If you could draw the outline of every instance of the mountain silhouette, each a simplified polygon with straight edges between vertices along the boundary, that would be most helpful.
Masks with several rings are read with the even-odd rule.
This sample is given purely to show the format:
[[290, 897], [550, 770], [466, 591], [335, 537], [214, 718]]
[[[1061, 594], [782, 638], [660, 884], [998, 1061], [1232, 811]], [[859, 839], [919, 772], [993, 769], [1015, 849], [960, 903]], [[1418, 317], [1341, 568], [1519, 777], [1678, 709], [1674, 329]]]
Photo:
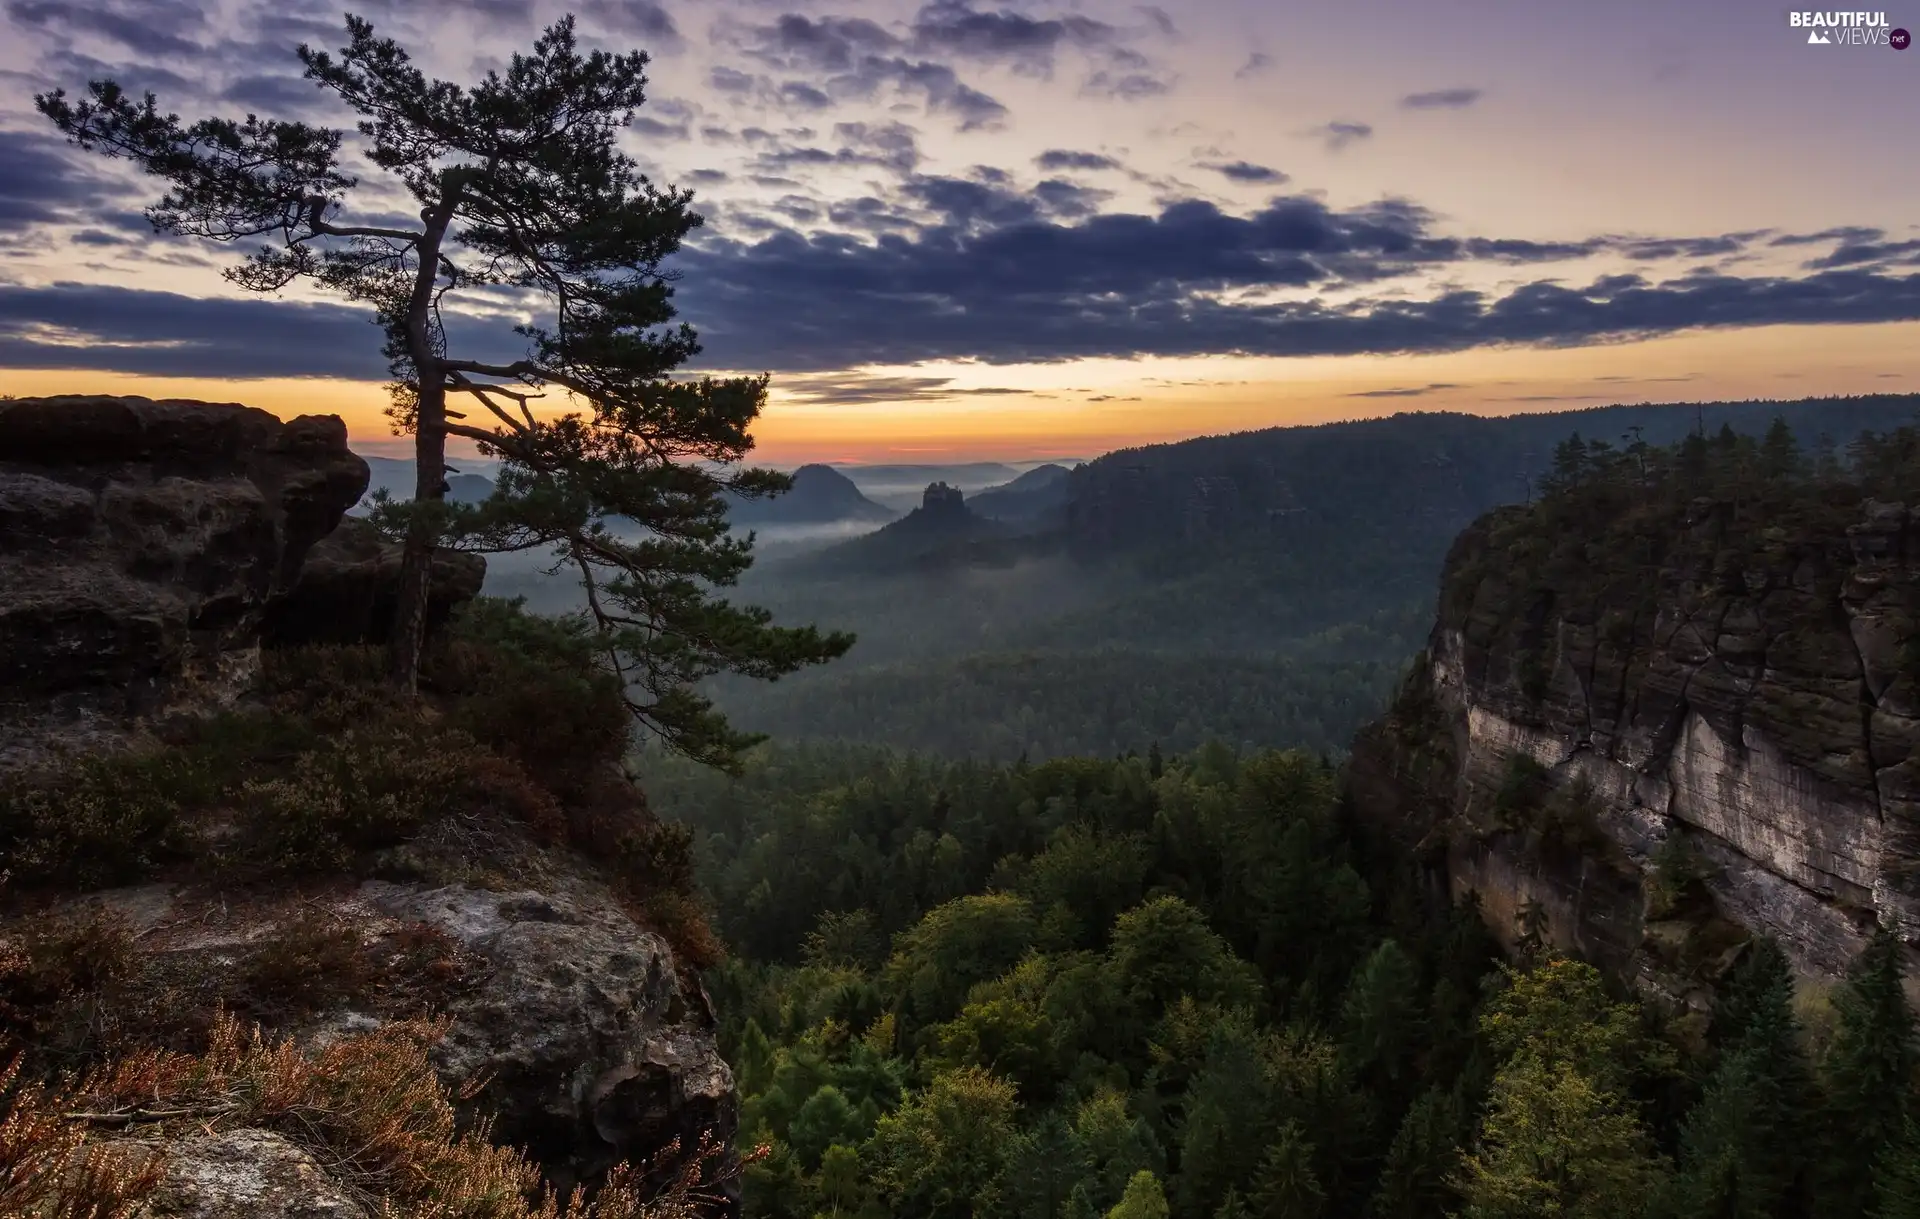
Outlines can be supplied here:
[[812, 463], [795, 470], [791, 490], [776, 496], [752, 499], [728, 494], [729, 520], [735, 525], [814, 524], [849, 520], [883, 522], [893, 519], [896, 513], [868, 499], [850, 479], [830, 466]]

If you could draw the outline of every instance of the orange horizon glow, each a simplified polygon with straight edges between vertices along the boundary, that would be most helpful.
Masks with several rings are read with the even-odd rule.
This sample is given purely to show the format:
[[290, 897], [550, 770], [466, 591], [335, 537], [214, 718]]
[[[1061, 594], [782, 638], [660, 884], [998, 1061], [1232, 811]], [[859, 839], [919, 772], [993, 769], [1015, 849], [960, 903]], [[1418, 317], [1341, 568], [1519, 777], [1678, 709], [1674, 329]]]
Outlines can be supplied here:
[[[1266, 427], [1315, 424], [1423, 409], [1499, 415], [1624, 403], [1803, 398], [1920, 391], [1920, 323], [1843, 327], [1780, 327], [1682, 334], [1636, 343], [1573, 348], [1484, 350], [1433, 356], [1107, 361], [1000, 367], [972, 365], [853, 371], [842, 378], [915, 376], [945, 382], [943, 389], [888, 403], [835, 402], [796, 376], [793, 391], [782, 391], [780, 377], [755, 433], [754, 461], [787, 466], [816, 462], [863, 464], [1090, 458], [1114, 449]], [[346, 420], [354, 449], [368, 455], [406, 456], [413, 442], [393, 435], [383, 413], [388, 401], [385, 383], [310, 379], [243, 380], [151, 377], [90, 371], [0, 370], [0, 394], [99, 393], [246, 403], [279, 415], [336, 414]], [[458, 445], [455, 454], [472, 456], [471, 445]]]

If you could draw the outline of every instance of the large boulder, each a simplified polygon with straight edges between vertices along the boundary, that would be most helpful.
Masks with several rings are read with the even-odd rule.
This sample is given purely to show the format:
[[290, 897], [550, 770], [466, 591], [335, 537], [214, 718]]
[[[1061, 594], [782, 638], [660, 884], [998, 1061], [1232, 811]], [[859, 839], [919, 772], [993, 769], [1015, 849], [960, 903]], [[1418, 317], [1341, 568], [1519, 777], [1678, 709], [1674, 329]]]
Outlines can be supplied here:
[[[227, 893], [168, 883], [104, 891], [70, 900], [56, 911], [84, 923], [103, 912], [131, 938], [139, 963], [121, 989], [104, 999], [122, 1020], [193, 1029], [219, 1009], [266, 1021], [271, 1036], [291, 1036], [316, 1053], [332, 1041], [431, 1012], [448, 1021], [431, 1059], [469, 1124], [487, 1120], [493, 1142], [521, 1147], [561, 1192], [598, 1182], [614, 1164], [633, 1160], [669, 1174], [685, 1160], [662, 1155], [676, 1141], [684, 1157], [703, 1143], [730, 1147], [739, 1121], [733, 1074], [718, 1049], [716, 1016], [703, 987], [665, 939], [636, 922], [590, 866], [567, 852], [516, 848], [521, 877], [493, 877], [496, 889], [415, 879], [346, 881], [288, 892]], [[218, 1179], [245, 1193], [256, 1179], [286, 1179], [300, 1167], [275, 1147], [242, 1140], [239, 1147], [190, 1141], [170, 1147], [182, 1196], [208, 1197]], [[260, 1007], [260, 962], [307, 961], [303, 1004]], [[370, 972], [342, 967], [347, 957], [378, 965]], [[223, 1215], [226, 1211], [188, 1209], [169, 1213]]]
[[36, 726], [70, 727], [73, 720], [134, 717], [186, 699], [216, 698], [243, 687], [255, 668], [262, 619], [271, 602], [294, 587], [306, 553], [332, 530], [368, 485], [368, 466], [348, 449], [345, 424], [334, 416], [303, 416], [290, 421], [241, 405], [124, 398], [66, 396], [0, 401], [0, 734], [15, 754], [33, 755]]
[[676, 1141], [685, 1153], [698, 1148], [703, 1133], [729, 1143], [738, 1121], [733, 1076], [714, 1042], [714, 1015], [698, 981], [681, 971], [666, 940], [637, 926], [604, 892], [558, 884], [544, 891], [492, 892], [457, 886], [423, 890], [416, 886], [368, 881], [359, 894], [368, 905], [404, 925], [433, 927], [487, 964], [486, 981], [446, 1006], [454, 1024], [436, 1050], [436, 1064], [456, 1092], [479, 1087], [475, 1103], [494, 1118], [494, 1137], [525, 1148], [561, 1186], [596, 1179], [621, 1160], [647, 1157]]

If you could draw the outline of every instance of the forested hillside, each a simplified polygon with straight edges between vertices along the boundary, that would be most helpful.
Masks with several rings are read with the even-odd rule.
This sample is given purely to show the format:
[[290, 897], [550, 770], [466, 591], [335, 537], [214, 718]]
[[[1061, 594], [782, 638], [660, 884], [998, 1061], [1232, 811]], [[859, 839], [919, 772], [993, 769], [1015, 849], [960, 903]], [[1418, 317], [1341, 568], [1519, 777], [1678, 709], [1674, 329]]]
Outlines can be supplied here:
[[[1696, 426], [1758, 438], [1779, 418], [1808, 453], [1830, 450], [1866, 429], [1893, 429], [1914, 419], [1920, 395], [1852, 399], [1625, 407], [1501, 418], [1425, 413], [1325, 426], [1273, 429], [1116, 452], [1067, 473], [1059, 528], [1010, 540], [836, 547], [831, 562], [803, 555], [764, 562], [745, 578], [742, 595], [791, 618], [852, 629], [860, 639], [840, 663], [775, 684], [733, 682], [716, 689], [722, 705], [748, 727], [787, 738], [860, 740], [1003, 760], [1142, 747], [1190, 748], [1210, 738], [1338, 750], [1385, 702], [1402, 667], [1426, 641], [1443, 559], [1457, 534], [1488, 509], [1534, 498], [1552, 481], [1555, 451], [1575, 432], [1613, 452], [1676, 441]], [[1117, 701], [1127, 683], [1141, 688], [1132, 706]], [[1057, 678], [1037, 693], [1031, 676], [1042, 670]]]
[[654, 758], [645, 768], [653, 801], [700, 831], [700, 872], [735, 958], [707, 977], [743, 1094], [743, 1138], [770, 1151], [748, 1171], [747, 1215], [973, 1219], [1345, 1217], [1688, 1219], [1699, 1216], [1913, 1216], [1920, 1180], [1912, 1130], [1914, 1038], [1892, 937], [1876, 938], [1839, 991], [1798, 997], [1784, 956], [1767, 940], [1749, 945], [1711, 1013], [1636, 1004], [1589, 966], [1524, 945], [1518, 963], [1501, 966], [1475, 907], [1434, 904], [1417, 867], [1356, 831], [1325, 763], [1302, 753], [1201, 751], [1006, 767], [916, 759], [869, 750], [811, 747], [764, 752], [738, 782]]

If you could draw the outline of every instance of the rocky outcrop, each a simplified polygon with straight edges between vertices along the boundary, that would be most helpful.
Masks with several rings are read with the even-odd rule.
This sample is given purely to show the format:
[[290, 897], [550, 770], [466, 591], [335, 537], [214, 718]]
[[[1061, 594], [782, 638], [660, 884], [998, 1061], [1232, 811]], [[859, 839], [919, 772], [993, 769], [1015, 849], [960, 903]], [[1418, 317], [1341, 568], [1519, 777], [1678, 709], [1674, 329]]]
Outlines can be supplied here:
[[[335, 1039], [431, 1011], [449, 1021], [431, 1056], [468, 1122], [487, 1121], [494, 1141], [523, 1148], [560, 1192], [597, 1181], [616, 1163], [652, 1161], [672, 1143], [691, 1153], [705, 1137], [727, 1145], [738, 1123], [733, 1077], [716, 1046], [714, 1013], [698, 979], [680, 968], [667, 941], [634, 923], [603, 884], [561, 852], [541, 854], [536, 888], [486, 888], [373, 879], [282, 896], [217, 896], [187, 886], [151, 885], [94, 894], [66, 906], [80, 920], [105, 911], [127, 928], [143, 959], [140, 976], [166, 979], [174, 994], [245, 1011], [260, 961], [310, 958], [341, 976], [314, 978], [308, 989], [317, 1007], [279, 1029], [316, 1050]], [[261, 1201], [257, 1212], [233, 1207], [310, 1175], [304, 1154], [270, 1134], [246, 1131], [168, 1146], [170, 1184], [160, 1197], [183, 1199], [166, 1215], [310, 1214], [287, 1203]], [[386, 962], [377, 979], [341, 965], [343, 949]], [[316, 935], [336, 943], [315, 956]]]
[[[137, 398], [67, 396], [0, 401], [0, 768], [35, 762], [50, 745], [108, 744], [131, 722], [179, 707], [219, 705], [247, 687], [257, 669], [260, 645], [382, 642], [391, 625], [401, 548], [383, 541], [366, 521], [344, 517], [368, 486], [368, 464], [348, 449], [345, 425], [335, 416], [304, 416], [285, 422], [264, 411], [240, 405]], [[433, 630], [481, 590], [486, 563], [478, 556], [444, 552], [435, 559], [428, 625]]]
[[451, 887], [432, 890], [368, 881], [358, 898], [382, 914], [408, 925], [433, 927], [489, 964], [484, 983], [447, 1006], [455, 1024], [435, 1052], [437, 1064], [456, 1091], [479, 1086], [475, 1105], [493, 1116], [495, 1137], [527, 1149], [562, 1187], [597, 1178], [620, 1161], [648, 1156], [675, 1141], [691, 1151], [704, 1133], [729, 1141], [737, 1123], [733, 1077], [714, 1046], [714, 1014], [697, 980], [680, 974], [666, 941], [637, 927], [606, 895], [563, 887], [505, 893]]
[[[379, 641], [392, 610], [400, 555], [363, 521], [341, 521], [369, 481], [337, 417], [280, 420], [250, 407], [137, 399], [53, 398], [0, 402], [0, 824], [9, 871], [0, 886], [0, 1038], [18, 1038], [35, 1070], [71, 1067], [74, 1057], [202, 1050], [225, 1015], [320, 1053], [332, 1038], [407, 1036], [418, 1020], [445, 1021], [428, 1065], [415, 1051], [413, 1074], [457, 1097], [462, 1126], [523, 1150], [552, 1188], [595, 1187], [622, 1161], [670, 1174], [705, 1142], [724, 1170], [736, 1121], [733, 1079], [716, 1046], [714, 1014], [699, 983], [649, 923], [669, 882], [609, 865], [591, 833], [642, 834], [655, 824], [617, 765], [628, 728], [613, 680], [597, 670], [546, 671], [520, 656], [519, 678], [596, 723], [569, 734], [569, 746], [520, 751], [482, 696], [484, 656], [431, 700], [405, 697], [372, 677], [341, 674], [336, 656], [276, 651], [259, 697], [245, 698], [266, 645]], [[373, 1215], [377, 1200], [287, 1125], [268, 1130], [224, 1101], [211, 1122], [186, 1130], [129, 1111], [108, 1124], [151, 1120], [166, 1172], [142, 1214], [197, 1217]], [[478, 592], [485, 570], [477, 556], [441, 555], [429, 625]], [[86, 980], [42, 984], [31, 945], [85, 944]], [[140, 840], [113, 870], [78, 866], [131, 836]], [[87, 798], [62, 802], [75, 774], [93, 775]], [[72, 889], [139, 878], [153, 883], [89, 894]], [[164, 717], [227, 704], [241, 715]], [[135, 745], [110, 757], [69, 758], [106, 745]], [[179, 750], [180, 767], [143, 769], [169, 750]]]
[[0, 401], [0, 702], [0, 734], [19, 750], [40, 724], [72, 732], [76, 721], [142, 714], [184, 698], [218, 697], [245, 684], [256, 666], [261, 621], [270, 603], [293, 587], [307, 552], [333, 529], [367, 485], [367, 465], [348, 450], [345, 426], [336, 416], [304, 416], [287, 422], [246, 406], [79, 396]]
[[1648, 989], [1698, 1001], [1750, 933], [1776, 936], [1808, 979], [1837, 979], [1877, 922], [1920, 940], [1920, 761], [1920, 667], [1914, 654], [1914, 607], [1920, 603], [1920, 512], [1856, 497], [1792, 519], [1740, 514], [1732, 504], [1699, 499], [1676, 511], [1663, 530], [1642, 519], [1633, 532], [1556, 543], [1529, 509], [1499, 509], [1464, 533], [1448, 559], [1437, 626], [1389, 715], [1356, 741], [1349, 780], [1360, 813], [1426, 853], [1455, 896], [1476, 892], [1492, 927], [1511, 944], [1528, 932], [1610, 964]]
[[[308, 552], [294, 587], [267, 607], [262, 626], [264, 641], [270, 646], [339, 643], [384, 643], [391, 632], [403, 547], [383, 539], [369, 522], [349, 516]], [[450, 551], [437, 552], [432, 569], [427, 625], [430, 633], [445, 623], [455, 609], [479, 595], [486, 576], [486, 561], [479, 555]]]

